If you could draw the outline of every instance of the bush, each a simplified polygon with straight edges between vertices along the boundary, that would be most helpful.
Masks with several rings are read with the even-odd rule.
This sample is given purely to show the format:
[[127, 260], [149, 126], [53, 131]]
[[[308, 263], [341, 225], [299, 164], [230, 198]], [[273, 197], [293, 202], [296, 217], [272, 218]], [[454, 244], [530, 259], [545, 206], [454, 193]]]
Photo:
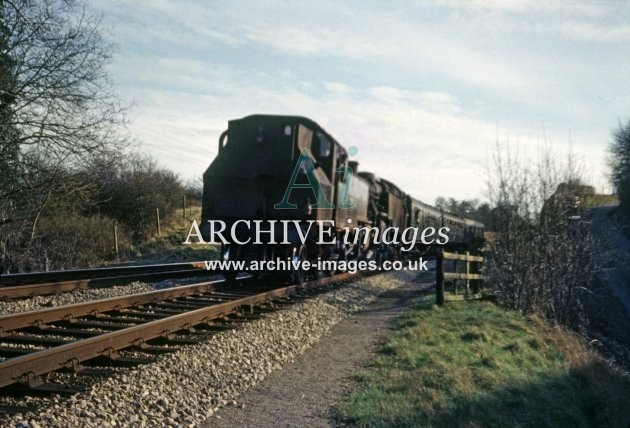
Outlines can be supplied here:
[[549, 153], [543, 154], [537, 162], [522, 161], [498, 149], [495, 159], [495, 168], [491, 178], [491, 194], [497, 207], [494, 211], [496, 238], [486, 267], [490, 283], [503, 305], [527, 313], [537, 313], [554, 322], [580, 329], [586, 325], [585, 305], [597, 283], [596, 249], [590, 224], [585, 217], [585, 212], [578, 213], [563, 201], [590, 187], [580, 185], [580, 181], [572, 172], [571, 164], [561, 167]]
[[[42, 220], [42, 235], [38, 241], [39, 247], [47, 266], [39, 266], [40, 271], [43, 267], [50, 269], [68, 269], [92, 267], [102, 264], [104, 260], [116, 260], [116, 255], [114, 237], [114, 231], [115, 221], [101, 215], [84, 216], [76, 215], [71, 217], [65, 216], [56, 216]], [[127, 252], [130, 246], [124, 230], [119, 227], [117, 231], [119, 254]]]
[[101, 179], [99, 195], [98, 212], [117, 220], [128, 229], [134, 242], [140, 242], [156, 231], [158, 208], [161, 221], [166, 221], [173, 217], [176, 209], [181, 206], [184, 190], [177, 175], [171, 171], [158, 167], [153, 160], [136, 156], [132, 156], [130, 160], [112, 165], [107, 169], [98, 171]]
[[[29, 239], [30, 230], [26, 229], [13, 231], [11, 240], [3, 241], [4, 248], [3, 259], [3, 272], [60, 270], [92, 267], [102, 265], [104, 261], [116, 259], [114, 232], [115, 221], [101, 215], [84, 216], [77, 213], [61, 213], [56, 215], [43, 217], [40, 223], [39, 232], [33, 240]], [[119, 227], [117, 231], [119, 252], [120, 256], [128, 252], [130, 248], [130, 241], [126, 232], [123, 228]]]

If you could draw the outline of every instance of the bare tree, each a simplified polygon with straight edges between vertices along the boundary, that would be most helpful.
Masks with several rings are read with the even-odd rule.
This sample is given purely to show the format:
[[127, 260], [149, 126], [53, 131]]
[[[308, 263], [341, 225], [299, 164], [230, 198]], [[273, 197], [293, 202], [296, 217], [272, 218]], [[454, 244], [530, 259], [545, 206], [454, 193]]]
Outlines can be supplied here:
[[[0, 200], [2, 200], [3, 196], [16, 187], [17, 180], [19, 145], [18, 139], [19, 135], [15, 126], [14, 103], [15, 97], [14, 95], [16, 83], [13, 72], [13, 62], [7, 51], [7, 45], [9, 37], [8, 29], [2, 20], [0, 23], [0, 172]], [[6, 210], [2, 209], [0, 220], [0, 225], [9, 222]], [[2, 203], [0, 208], [4, 208]]]
[[52, 205], [56, 196], [72, 194], [83, 189], [87, 184], [67, 179], [68, 175], [77, 170], [90, 158], [104, 151], [114, 150], [125, 142], [124, 119], [124, 107], [112, 90], [105, 67], [110, 58], [111, 46], [102, 35], [100, 18], [87, 15], [85, 3], [80, 0], [3, 0], [0, 4], [0, 131], [2, 131], [0, 155], [1, 176], [0, 181], [0, 227], [2, 258], [6, 260], [6, 246], [28, 248], [36, 236], [39, 220], [43, 212]]
[[10, 61], [12, 109], [10, 124], [19, 130], [18, 143], [24, 153], [33, 148], [42, 151], [53, 151], [67, 162], [80, 160], [85, 154], [119, 142], [118, 125], [123, 121], [121, 104], [111, 90], [105, 66], [110, 57], [110, 46], [100, 33], [100, 21], [85, 14], [85, 4], [70, 0], [3, 0], [2, 5], [2, 23], [4, 35], [2, 56]]
[[630, 212], [630, 120], [624, 125], [620, 125], [613, 133], [613, 140], [609, 148], [609, 165], [611, 169], [610, 177], [616, 189], [620, 202], [621, 208], [626, 212]]
[[[2, 109], [2, 127], [16, 130], [11, 140], [13, 146], [18, 146], [22, 163], [33, 150], [41, 153], [54, 152], [57, 159], [67, 163], [78, 162], [88, 153], [119, 143], [122, 136], [118, 127], [123, 121], [123, 110], [117, 97], [111, 92], [105, 66], [110, 56], [110, 46], [101, 35], [99, 19], [85, 15], [85, 4], [70, 0], [4, 0], [1, 4], [0, 76]], [[12, 154], [2, 152], [3, 158], [10, 158]], [[2, 196], [9, 196], [6, 188]]]

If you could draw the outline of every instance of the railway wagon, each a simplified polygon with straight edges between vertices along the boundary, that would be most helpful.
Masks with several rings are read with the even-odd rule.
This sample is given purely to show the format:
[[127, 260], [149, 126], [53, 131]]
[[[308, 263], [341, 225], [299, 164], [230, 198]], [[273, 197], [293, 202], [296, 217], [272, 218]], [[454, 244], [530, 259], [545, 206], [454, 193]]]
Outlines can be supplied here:
[[[415, 227], [425, 230], [432, 227], [436, 232], [443, 226], [442, 217], [442, 212], [438, 209], [408, 195], [406, 203], [408, 215], [408, 226]], [[426, 252], [430, 246], [422, 242], [419, 236], [417, 237], [414, 251], [421, 254]]]
[[[480, 222], [445, 212], [412, 197], [408, 195], [407, 200], [407, 212], [410, 212], [408, 225], [414, 227], [418, 227], [422, 229], [431, 228], [438, 230], [445, 227], [449, 229], [445, 234], [449, 237], [448, 242], [445, 246], [456, 250], [479, 249], [483, 243], [484, 224]], [[427, 245], [418, 240], [416, 249], [421, 252], [426, 251]]]
[[400, 244], [383, 244], [383, 236], [385, 231], [391, 227], [403, 230], [406, 228], [408, 215], [406, 201], [408, 197], [398, 186], [382, 178], [377, 178], [373, 173], [362, 171], [358, 174], [370, 184], [368, 211], [368, 216], [372, 225], [379, 229], [378, 239], [381, 243], [372, 247], [373, 252], [368, 253], [366, 257], [373, 257], [379, 262], [388, 259], [392, 259], [398, 257], [400, 253]]

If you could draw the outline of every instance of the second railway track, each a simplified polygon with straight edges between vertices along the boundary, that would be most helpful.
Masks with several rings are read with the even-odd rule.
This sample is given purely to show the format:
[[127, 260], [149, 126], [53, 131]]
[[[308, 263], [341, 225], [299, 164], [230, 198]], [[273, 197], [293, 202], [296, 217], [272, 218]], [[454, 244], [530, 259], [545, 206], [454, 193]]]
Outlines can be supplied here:
[[47, 295], [90, 288], [100, 288], [129, 283], [133, 281], [155, 281], [173, 278], [185, 278], [210, 275], [220, 273], [216, 271], [206, 271], [204, 262], [194, 262], [176, 263], [91, 269], [64, 271], [0, 275], [0, 299], [6, 299]]
[[[161, 340], [171, 344], [194, 343], [203, 340], [203, 334], [198, 334], [196, 329], [212, 326], [216, 320], [252, 311], [255, 306], [281, 298], [290, 296], [301, 290], [315, 288], [353, 278], [352, 274], [342, 274], [297, 285], [278, 287], [251, 282], [248, 286], [236, 286], [220, 280], [167, 289], [9, 315], [0, 317], [0, 357], [5, 358], [0, 363], [0, 387], [21, 384], [40, 389], [46, 387], [43, 375], [63, 368], [90, 374], [82, 363], [98, 357], [104, 357], [112, 361], [122, 360], [120, 351], [133, 347], [142, 352], [159, 352], [165, 348], [153, 345], [152, 341]], [[179, 333], [188, 333], [189, 337], [181, 337]]]

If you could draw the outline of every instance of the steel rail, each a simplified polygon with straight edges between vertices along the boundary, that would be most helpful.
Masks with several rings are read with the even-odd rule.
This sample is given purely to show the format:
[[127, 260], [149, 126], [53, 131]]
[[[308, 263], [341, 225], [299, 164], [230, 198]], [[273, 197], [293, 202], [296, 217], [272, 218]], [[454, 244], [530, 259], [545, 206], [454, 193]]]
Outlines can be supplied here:
[[101, 312], [110, 311], [115, 309], [161, 301], [206, 292], [218, 284], [226, 282], [223, 280], [215, 280], [188, 285], [158, 290], [79, 303], [0, 316], [0, 339], [4, 333], [17, 329], [34, 326], [42, 326], [51, 322], [67, 320], [87, 315], [95, 315]]
[[357, 274], [342, 274], [309, 282], [301, 285], [292, 285], [248, 296], [179, 314], [166, 318], [153, 321], [70, 343], [46, 350], [39, 351], [0, 362], [0, 387], [8, 386], [17, 382], [28, 383], [36, 385], [41, 375], [66, 367], [78, 367], [80, 362], [104, 355], [109, 356], [115, 355], [119, 350], [160, 337], [168, 337], [174, 333], [202, 323], [208, 323], [215, 319], [239, 311], [242, 306], [255, 305], [267, 302], [276, 298], [288, 296], [302, 289], [315, 287], [352, 278]]
[[127, 283], [138, 280], [158, 280], [179, 277], [179, 278], [215, 274], [220, 274], [220, 271], [207, 271], [205, 269], [196, 268], [192, 269], [186, 269], [145, 273], [140, 273], [108, 277], [67, 280], [56, 282], [25, 284], [27, 285], [6, 286], [0, 287], [0, 299], [23, 297], [29, 297], [37, 295], [46, 295], [91, 288], [98, 288]]
[[8, 285], [29, 284], [66, 281], [82, 279], [121, 276], [144, 273], [151, 271], [167, 271], [184, 270], [193, 268], [198, 269], [205, 269], [205, 264], [202, 260], [201, 261], [186, 262], [128, 266], [106, 267], [90, 269], [84, 269], [42, 272], [19, 273], [11, 274], [0, 274], [0, 285], [4, 286]]

